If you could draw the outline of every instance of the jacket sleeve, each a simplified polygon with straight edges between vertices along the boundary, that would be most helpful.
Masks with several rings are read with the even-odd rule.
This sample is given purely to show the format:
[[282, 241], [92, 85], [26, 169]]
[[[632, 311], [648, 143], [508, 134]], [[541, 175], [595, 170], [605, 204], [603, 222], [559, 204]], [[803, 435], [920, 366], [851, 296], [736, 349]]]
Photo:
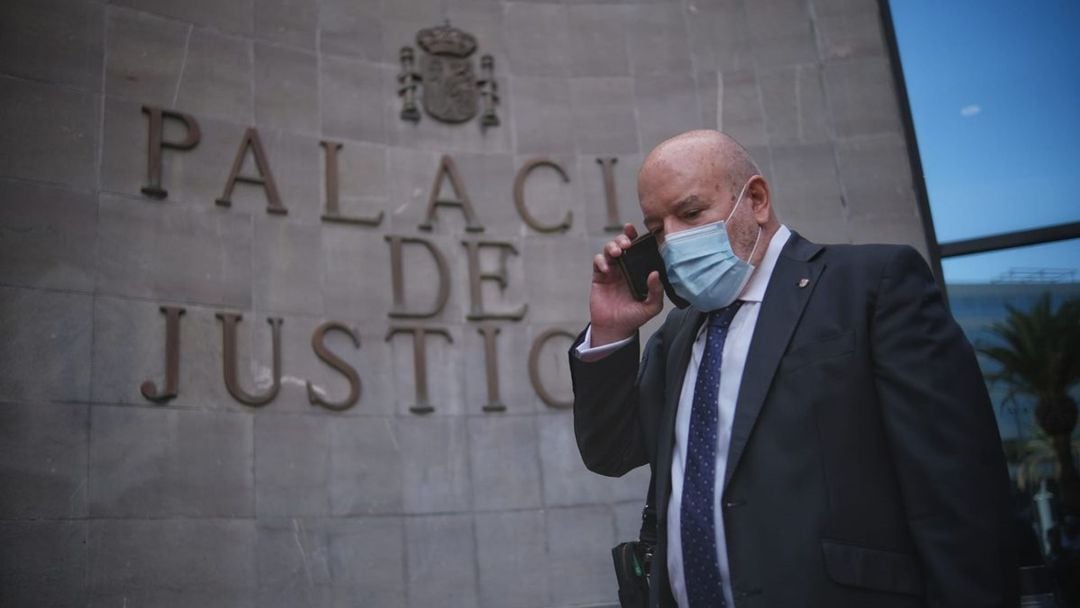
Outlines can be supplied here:
[[1016, 565], [1010, 545], [1011, 505], [1006, 465], [992, 407], [972, 348], [951, 316], [926, 265], [917, 252], [907, 247], [898, 250], [883, 270], [874, 306], [872, 336], [875, 379], [889, 448], [894, 459], [910, 530], [924, 570], [928, 607], [965, 607], [1016, 606]]
[[577, 443], [585, 466], [595, 473], [613, 477], [620, 476], [646, 463], [647, 458], [639, 409], [639, 369], [644, 369], [657, 358], [661, 345], [660, 331], [654, 334], [647, 344], [644, 355], [639, 363], [640, 344], [637, 335], [630, 343], [601, 359], [590, 362], [584, 361], [576, 355], [577, 346], [585, 336], [583, 331], [569, 351], [569, 356], [574, 395], [574, 424]]

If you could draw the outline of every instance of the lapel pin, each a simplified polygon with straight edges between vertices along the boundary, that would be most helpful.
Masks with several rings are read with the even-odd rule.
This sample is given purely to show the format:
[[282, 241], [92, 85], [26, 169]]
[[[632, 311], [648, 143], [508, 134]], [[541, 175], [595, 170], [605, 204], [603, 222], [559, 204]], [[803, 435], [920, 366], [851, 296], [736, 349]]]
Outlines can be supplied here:
[[803, 288], [807, 287], [809, 283], [809, 279], [807, 278], [802, 278], [798, 281], [797, 285], [799, 288]]

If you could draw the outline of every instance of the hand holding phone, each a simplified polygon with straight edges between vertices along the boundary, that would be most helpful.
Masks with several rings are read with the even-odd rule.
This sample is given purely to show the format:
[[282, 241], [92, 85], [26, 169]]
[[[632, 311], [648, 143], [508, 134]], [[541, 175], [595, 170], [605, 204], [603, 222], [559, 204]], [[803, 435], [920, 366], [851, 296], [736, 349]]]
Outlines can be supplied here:
[[[638, 239], [637, 229], [631, 224], [625, 224], [623, 232], [606, 243], [601, 251], [594, 256], [591, 286], [589, 298], [592, 345], [599, 346], [631, 337], [643, 325], [662, 311], [664, 299], [660, 293], [663, 274], [663, 263], [655, 244], [655, 239], [649, 238]], [[660, 277], [653, 285], [656, 295], [651, 298], [648, 278], [655, 269]], [[679, 306], [685, 305], [681, 299], [672, 299]], [[678, 297], [669, 290], [669, 297]]]

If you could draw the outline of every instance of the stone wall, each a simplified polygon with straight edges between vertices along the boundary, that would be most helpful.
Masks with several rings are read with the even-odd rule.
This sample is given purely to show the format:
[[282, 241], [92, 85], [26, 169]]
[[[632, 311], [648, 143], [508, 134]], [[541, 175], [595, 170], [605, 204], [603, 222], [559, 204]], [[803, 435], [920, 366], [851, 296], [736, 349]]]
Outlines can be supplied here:
[[[0, 484], [1, 605], [8, 606], [608, 606], [616, 601], [608, 548], [635, 536], [648, 477], [642, 470], [616, 481], [587, 473], [577, 456], [569, 412], [544, 402], [530, 377], [530, 351], [549, 330], [577, 331], [586, 321], [590, 255], [609, 237], [612, 220], [639, 222], [633, 177], [643, 155], [663, 138], [694, 127], [721, 127], [750, 147], [770, 179], [782, 220], [814, 240], [923, 244], [891, 68], [874, 0], [776, 0], [652, 2], [545, 2], [374, 0], [6, 0], [0, 7]], [[494, 56], [501, 125], [443, 124], [425, 114], [416, 125], [399, 119], [399, 49], [444, 19], [477, 37], [480, 52]], [[144, 107], [189, 113], [201, 129], [197, 147], [163, 151], [160, 200], [146, 196], [149, 122]], [[264, 187], [239, 182], [228, 207], [218, 204], [247, 128], [256, 130], [287, 214], [270, 213]], [[272, 318], [280, 320], [280, 392], [258, 408], [234, 399], [223, 381], [223, 321], [218, 314], [239, 314], [236, 373], [241, 390], [257, 394], [273, 385]], [[443, 155], [451, 157], [483, 232], [470, 232], [462, 209], [440, 206], [430, 231], [420, 230]], [[325, 345], [360, 375], [360, 400], [342, 412], [311, 404], [306, 383], [331, 402], [349, 392], [347, 377], [318, 358], [311, 343], [314, 330], [328, 320], [347, 328], [326, 333]], [[557, 334], [535, 353], [533, 375], [556, 405], [570, 398], [564, 336]], [[143, 382], [165, 391], [166, 322], [162, 307], [179, 307], [179, 387], [175, 398], [158, 404], [144, 396]], [[327, 221], [322, 141], [342, 143], [338, 156], [340, 213], [382, 220], [375, 226]], [[567, 228], [545, 233], [529, 226], [513, 203], [515, 174], [538, 157], [558, 163], [570, 182], [546, 165], [529, 174], [523, 189], [528, 212], [543, 226], [572, 215]], [[424, 339], [430, 413], [419, 414], [414, 342], [408, 327], [442, 331]], [[528, 305], [521, 320], [478, 319], [469, 274], [498, 273], [504, 256], [506, 286], [479, 280], [483, 311], [503, 313]], [[422, 244], [402, 245], [403, 293], [395, 304], [391, 237], [425, 240], [447, 259], [445, 274]], [[445, 275], [449, 291], [447, 303], [433, 318], [413, 319], [390, 313], [429, 308]], [[176, 143], [186, 135], [182, 122], [166, 118], [163, 137]], [[605, 191], [602, 160], [611, 158], [616, 205]], [[471, 267], [463, 241], [509, 244], [482, 248]], [[492, 411], [491, 364], [505, 411]], [[485, 355], [485, 327], [498, 328], [493, 354]], [[240, 173], [257, 173], [250, 152]]]

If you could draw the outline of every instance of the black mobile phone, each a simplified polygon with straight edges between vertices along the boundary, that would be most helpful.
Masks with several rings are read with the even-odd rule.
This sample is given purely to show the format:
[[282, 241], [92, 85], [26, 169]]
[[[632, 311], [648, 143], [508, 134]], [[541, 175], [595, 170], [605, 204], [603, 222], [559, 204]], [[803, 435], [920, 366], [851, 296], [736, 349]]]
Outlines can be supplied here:
[[617, 259], [619, 267], [634, 297], [640, 301], [644, 301], [648, 294], [647, 277], [653, 271], [658, 271], [666, 294], [673, 304], [680, 308], [685, 308], [689, 306], [688, 302], [676, 294], [667, 279], [663, 260], [659, 252], [654, 234], [648, 233], [634, 240], [628, 249], [624, 249], [622, 255]]

